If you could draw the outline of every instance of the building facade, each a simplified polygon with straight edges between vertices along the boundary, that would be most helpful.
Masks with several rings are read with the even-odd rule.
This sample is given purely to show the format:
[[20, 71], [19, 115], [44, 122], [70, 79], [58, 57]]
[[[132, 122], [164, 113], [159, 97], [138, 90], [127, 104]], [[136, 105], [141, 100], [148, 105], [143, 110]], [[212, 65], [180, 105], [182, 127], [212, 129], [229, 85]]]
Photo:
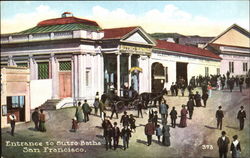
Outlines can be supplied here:
[[17, 122], [26, 122], [30, 121], [30, 74], [29, 69], [20, 67], [4, 67], [6, 68], [1, 68], [1, 128], [3, 127], [7, 127], [10, 122], [9, 115], [13, 114], [14, 113], [17, 119]]
[[245, 75], [249, 72], [250, 66], [249, 68], [250, 62], [250, 33], [246, 30], [235, 24], [234, 24], [225, 31], [216, 37], [205, 46], [205, 48], [217, 54], [222, 58], [221, 63], [221, 74], [225, 74], [230, 71], [231, 76], [241, 75]]
[[[140, 93], [144, 92], [159, 91], [164, 87], [169, 89], [171, 82], [175, 82], [181, 74], [187, 81], [193, 76], [214, 74], [218, 73], [218, 69], [220, 64], [220, 57], [209, 51], [189, 46], [185, 46], [164, 41], [157, 41], [150, 36], [139, 26], [119, 28], [103, 29], [94, 21], [76, 18], [68, 13], [64, 13], [61, 18], [45, 20], [41, 22], [36, 26], [30, 29], [17, 33], [1, 35], [1, 66], [25, 66], [30, 69], [31, 89], [32, 93], [31, 100], [31, 105], [32, 109], [42, 104], [49, 99], [62, 99], [59, 108], [65, 105], [64, 101], [84, 100], [83, 99], [93, 100], [96, 93], [103, 94], [113, 87], [117, 89], [118, 95], [123, 96], [122, 90], [126, 87], [132, 87]], [[142, 69], [140, 71], [130, 71], [134, 67]]]

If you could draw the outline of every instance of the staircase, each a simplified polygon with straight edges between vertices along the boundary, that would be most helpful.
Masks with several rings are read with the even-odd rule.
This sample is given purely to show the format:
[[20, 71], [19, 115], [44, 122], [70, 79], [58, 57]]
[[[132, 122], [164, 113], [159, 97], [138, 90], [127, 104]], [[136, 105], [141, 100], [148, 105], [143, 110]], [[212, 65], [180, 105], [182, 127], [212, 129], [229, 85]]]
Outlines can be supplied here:
[[56, 110], [56, 105], [62, 100], [60, 99], [49, 99], [39, 107], [40, 109], [49, 110]]

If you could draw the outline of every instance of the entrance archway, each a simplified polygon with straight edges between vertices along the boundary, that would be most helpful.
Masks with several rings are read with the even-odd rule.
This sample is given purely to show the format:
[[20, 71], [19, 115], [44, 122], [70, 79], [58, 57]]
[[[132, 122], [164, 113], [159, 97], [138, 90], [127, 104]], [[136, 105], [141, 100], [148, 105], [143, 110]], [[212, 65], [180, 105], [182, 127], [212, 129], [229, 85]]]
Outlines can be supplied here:
[[152, 85], [152, 89], [151, 89], [153, 93], [162, 91], [164, 87], [165, 79], [165, 75], [164, 66], [160, 63], [156, 62], [152, 64], [151, 68], [152, 80], [151, 79]]

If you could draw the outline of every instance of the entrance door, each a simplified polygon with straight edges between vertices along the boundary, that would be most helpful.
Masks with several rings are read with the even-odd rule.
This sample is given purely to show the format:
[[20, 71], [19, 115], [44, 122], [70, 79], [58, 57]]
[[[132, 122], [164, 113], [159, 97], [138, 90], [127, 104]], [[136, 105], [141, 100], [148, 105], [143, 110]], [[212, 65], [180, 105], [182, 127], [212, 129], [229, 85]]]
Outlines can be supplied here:
[[152, 90], [153, 94], [155, 92], [161, 92], [163, 90], [165, 81], [166, 77], [165, 79], [165, 74], [163, 65], [157, 62], [155, 63], [153, 63], [152, 66]]
[[187, 80], [187, 65], [188, 63], [177, 62], [176, 65], [176, 72], [177, 70], [176, 75], [176, 79], [177, 83], [182, 77], [184, 79], [186, 84], [188, 83]]
[[71, 79], [71, 72], [59, 72], [59, 82], [60, 92], [59, 90], [60, 94], [60, 98], [72, 97], [72, 88], [71, 84], [72, 86]]

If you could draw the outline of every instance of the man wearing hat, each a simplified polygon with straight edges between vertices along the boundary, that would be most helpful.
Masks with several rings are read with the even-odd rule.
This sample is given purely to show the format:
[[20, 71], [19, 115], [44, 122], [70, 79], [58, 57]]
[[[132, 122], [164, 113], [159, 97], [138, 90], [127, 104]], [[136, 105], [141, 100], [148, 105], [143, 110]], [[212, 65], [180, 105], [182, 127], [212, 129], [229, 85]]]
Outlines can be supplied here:
[[148, 122], [145, 127], [145, 134], [147, 137], [148, 146], [150, 146], [152, 141], [152, 135], [154, 134], [155, 128], [155, 127], [151, 120], [149, 118]]
[[240, 110], [239, 111], [237, 115], [237, 119], [239, 119], [240, 126], [240, 130], [243, 130], [244, 126], [244, 121], [246, 117], [246, 113], [243, 106], [239, 107], [242, 109]]
[[226, 136], [226, 132], [224, 131], [221, 132], [222, 136], [218, 138], [220, 139], [217, 140], [217, 144], [219, 148], [219, 156], [220, 158], [224, 157], [222, 158], [227, 158], [228, 146], [230, 142], [229, 138]]
[[222, 108], [223, 107], [219, 106], [217, 111], [216, 112], [217, 126], [218, 129], [220, 126], [220, 131], [222, 128], [222, 121], [224, 117], [223, 111], [221, 110]]

